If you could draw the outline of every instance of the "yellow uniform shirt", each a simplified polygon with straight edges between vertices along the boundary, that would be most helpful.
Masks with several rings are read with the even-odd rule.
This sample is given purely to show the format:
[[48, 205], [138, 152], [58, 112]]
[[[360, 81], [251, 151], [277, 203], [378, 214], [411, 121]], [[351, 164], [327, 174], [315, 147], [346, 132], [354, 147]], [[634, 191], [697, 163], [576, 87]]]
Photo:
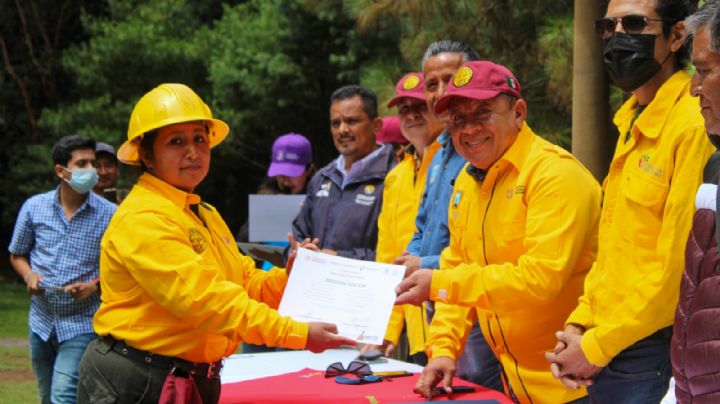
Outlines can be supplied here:
[[[240, 254], [230, 231], [215, 209], [200, 201], [199, 196], [182, 191], [147, 173], [142, 176], [115, 213], [102, 240], [100, 261], [101, 305], [94, 318], [94, 329], [100, 335], [110, 335], [138, 349], [197, 362], [212, 362], [234, 353], [241, 339], [255, 344], [280, 345], [291, 348], [305, 348], [308, 326], [281, 316], [275, 311], [287, 281], [285, 270], [276, 268], [266, 273], [256, 269], [253, 260]], [[190, 209], [190, 204], [199, 204], [200, 218]]]
[[486, 340], [503, 366], [512, 391], [520, 402], [559, 403], [571, 401], [586, 395], [584, 390], [570, 390], [553, 378], [543, 353], [553, 350], [556, 343], [555, 332], [562, 329], [564, 319], [574, 307], [582, 291], [583, 279], [595, 259], [601, 196], [600, 186], [590, 173], [569, 153], [537, 136], [525, 124], [513, 145], [488, 171], [482, 184], [463, 170], [457, 179], [449, 205], [450, 245], [442, 252], [439, 271], [433, 271], [430, 298], [438, 303], [431, 327], [427, 351], [430, 358], [446, 356], [456, 359], [461, 351], [462, 343], [470, 329], [472, 315], [476, 314]]
[[604, 184], [604, 198], [600, 228], [598, 257], [585, 282], [585, 293], [567, 322], [579, 324], [587, 329], [582, 341], [582, 349], [589, 361], [597, 366], [604, 366], [615, 356], [630, 345], [664, 327], [672, 325], [678, 298], [681, 276], [684, 266], [684, 251], [693, 216], [695, 192], [701, 182], [703, 166], [714, 149], [707, 137], [698, 101], [689, 95], [690, 75], [680, 70], [664, 83], [653, 100], [639, 116], [631, 130], [631, 139], [626, 144], [624, 134], [628, 132], [637, 106], [636, 97], [631, 97], [616, 114], [614, 120], [621, 134], [609, 172]]
[[[425, 151], [416, 173], [416, 161], [414, 157], [406, 155], [405, 159], [389, 172], [385, 180], [385, 186], [383, 194], [383, 204], [378, 221], [378, 243], [376, 251], [376, 262], [390, 263], [404, 252], [416, 229], [415, 220], [425, 187], [427, 171], [432, 158], [441, 146], [436, 140]], [[397, 346], [399, 338], [403, 328], [403, 323], [407, 324], [407, 333], [409, 344], [409, 353], [413, 354], [424, 351], [428, 325], [424, 306], [402, 305], [394, 307], [386, 332], [385, 339]]]

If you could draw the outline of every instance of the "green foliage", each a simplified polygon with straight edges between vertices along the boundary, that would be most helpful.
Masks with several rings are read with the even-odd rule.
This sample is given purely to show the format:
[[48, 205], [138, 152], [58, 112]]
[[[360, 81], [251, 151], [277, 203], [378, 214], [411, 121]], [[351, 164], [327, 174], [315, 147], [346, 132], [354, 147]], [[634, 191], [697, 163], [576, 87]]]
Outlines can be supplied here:
[[[570, 127], [569, 105], [572, 37], [571, 1], [411, 0], [250, 0], [193, 2], [188, 0], [109, 0], [105, 2], [71, 1], [63, 9], [50, 0], [0, 1], [8, 12], [1, 16], [0, 38], [5, 38], [18, 77], [22, 78], [29, 96], [23, 99], [16, 81], [7, 71], [0, 78], [0, 171], [0, 186], [9, 191], [0, 193], [0, 220], [5, 230], [0, 239], [7, 239], [20, 204], [30, 195], [50, 189], [56, 184], [49, 155], [50, 146], [61, 136], [73, 133], [87, 134], [117, 146], [124, 141], [131, 108], [143, 94], [164, 81], [189, 84], [208, 104], [216, 116], [230, 123], [231, 137], [214, 151], [211, 172], [198, 191], [221, 211], [233, 229], [244, 220], [248, 193], [252, 193], [264, 176], [269, 159], [270, 145], [277, 136], [292, 131], [306, 134], [313, 144], [316, 164], [322, 166], [337, 155], [328, 133], [329, 94], [342, 85], [359, 83], [377, 92], [382, 116], [393, 112], [383, 106], [394, 94], [394, 83], [406, 72], [419, 70], [422, 56], [429, 42], [445, 38], [462, 40], [474, 46], [485, 58], [507, 65], [518, 77], [530, 106], [528, 122], [541, 134], [567, 147]], [[123, 168], [121, 183], [130, 183], [138, 172]], [[33, 44], [35, 59], [30, 57], [25, 37]], [[23, 28], [19, 17], [22, 10], [29, 23]], [[26, 99], [32, 111], [26, 114]]]

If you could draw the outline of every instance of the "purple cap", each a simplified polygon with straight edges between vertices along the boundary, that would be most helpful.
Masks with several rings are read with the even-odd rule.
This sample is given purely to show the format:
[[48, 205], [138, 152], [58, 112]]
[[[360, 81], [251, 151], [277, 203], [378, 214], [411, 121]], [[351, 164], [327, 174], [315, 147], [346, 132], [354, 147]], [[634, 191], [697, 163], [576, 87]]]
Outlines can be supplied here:
[[267, 174], [270, 177], [279, 176], [298, 177], [304, 173], [308, 165], [312, 162], [312, 152], [311, 145], [308, 139], [300, 134], [290, 133], [279, 137], [273, 142], [272, 153], [272, 161]]

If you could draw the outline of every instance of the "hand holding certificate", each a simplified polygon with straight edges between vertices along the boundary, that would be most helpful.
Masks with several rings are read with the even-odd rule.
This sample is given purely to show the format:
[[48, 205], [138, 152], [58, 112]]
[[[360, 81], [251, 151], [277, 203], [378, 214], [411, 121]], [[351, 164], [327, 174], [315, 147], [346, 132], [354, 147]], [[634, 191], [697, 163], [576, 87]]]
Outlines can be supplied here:
[[403, 278], [405, 267], [333, 256], [304, 249], [299, 249], [278, 311], [283, 315], [288, 315], [299, 321], [322, 321], [336, 324], [339, 334], [359, 342], [378, 345], [382, 344], [385, 332], [395, 300], [394, 288]]

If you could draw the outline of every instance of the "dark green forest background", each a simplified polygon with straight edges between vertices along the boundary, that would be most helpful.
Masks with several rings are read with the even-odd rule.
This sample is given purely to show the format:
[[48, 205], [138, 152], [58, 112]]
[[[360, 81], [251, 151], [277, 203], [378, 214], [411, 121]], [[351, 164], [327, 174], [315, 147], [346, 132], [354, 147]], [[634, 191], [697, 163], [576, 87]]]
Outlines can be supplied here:
[[[256, 189], [269, 163], [271, 142], [278, 136], [291, 131], [302, 133], [312, 140], [316, 163], [321, 167], [337, 155], [329, 134], [328, 114], [330, 93], [341, 85], [357, 83], [377, 91], [381, 115], [392, 114], [384, 106], [394, 93], [394, 83], [406, 72], [420, 69], [420, 59], [427, 45], [437, 39], [458, 39], [473, 45], [484, 58], [507, 65], [517, 75], [529, 104], [529, 123], [539, 134], [565, 147], [570, 147], [572, 58], [572, 0], [297, 0], [199, 1], [165, 0], [131, 1], [0, 0], [0, 49], [3, 69], [0, 79], [0, 238], [3, 253], [0, 274], [10, 274], [6, 250], [18, 210], [25, 198], [56, 186], [49, 148], [60, 137], [77, 132], [117, 146], [126, 139], [127, 124], [133, 105], [143, 94], [164, 81], [189, 84], [209, 104], [215, 116], [229, 123], [232, 136], [213, 152], [211, 172], [197, 192], [219, 209], [233, 232], [247, 217], [247, 195]], [[137, 174], [123, 166], [121, 185], [129, 187]]]

